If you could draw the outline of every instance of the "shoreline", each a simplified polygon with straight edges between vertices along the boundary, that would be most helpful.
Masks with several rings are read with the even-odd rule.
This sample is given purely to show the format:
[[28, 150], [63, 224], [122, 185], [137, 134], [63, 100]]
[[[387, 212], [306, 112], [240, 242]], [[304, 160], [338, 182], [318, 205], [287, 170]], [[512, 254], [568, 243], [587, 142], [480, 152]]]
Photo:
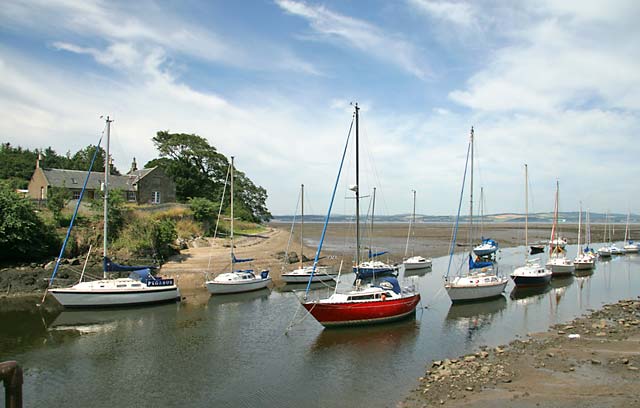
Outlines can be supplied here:
[[578, 317], [567, 323], [553, 325], [545, 332], [528, 334], [526, 338], [513, 340], [509, 344], [489, 349], [483, 345], [474, 353], [450, 359], [427, 362], [427, 369], [423, 377], [418, 378], [418, 386], [397, 406], [402, 408], [432, 407], [436, 406], [488, 408], [497, 406], [519, 408], [542, 407], [579, 408], [587, 406], [627, 407], [640, 405], [640, 397], [637, 393], [637, 385], [640, 378], [640, 300], [634, 299], [603, 305], [601, 309]]

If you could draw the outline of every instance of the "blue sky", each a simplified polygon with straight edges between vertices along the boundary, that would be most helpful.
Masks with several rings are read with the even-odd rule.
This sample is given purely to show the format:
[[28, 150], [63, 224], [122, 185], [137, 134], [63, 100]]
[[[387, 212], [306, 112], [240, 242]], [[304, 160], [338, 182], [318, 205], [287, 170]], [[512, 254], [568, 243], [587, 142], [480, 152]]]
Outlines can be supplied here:
[[[0, 130], [3, 141], [31, 148], [53, 146], [60, 154], [95, 143], [103, 126], [98, 116], [108, 114], [114, 118], [112, 150], [116, 166], [125, 171], [134, 156], [140, 164], [157, 157], [151, 139], [158, 130], [200, 134], [225, 155], [235, 155], [237, 166], [269, 192], [268, 206], [275, 215], [294, 212], [300, 183], [306, 184], [308, 212], [325, 213], [352, 113], [351, 101], [362, 105], [362, 192], [378, 187], [377, 212], [389, 215], [411, 210], [411, 189], [418, 190], [418, 213], [453, 214], [456, 210], [470, 126], [476, 128], [477, 154], [476, 186], [485, 186], [486, 212], [523, 211], [523, 163], [529, 163], [532, 211], [551, 211], [556, 177], [561, 183], [561, 211], [577, 210], [579, 201], [594, 211], [638, 212], [640, 96], [640, 3], [633, 1], [445, 1], [427, 0], [310, 2], [294, 0], [139, 2], [74, 1], [70, 0], [24, 1], [5, 0], [0, 10]], [[353, 159], [349, 160], [335, 212], [351, 213], [346, 187], [353, 183]]]

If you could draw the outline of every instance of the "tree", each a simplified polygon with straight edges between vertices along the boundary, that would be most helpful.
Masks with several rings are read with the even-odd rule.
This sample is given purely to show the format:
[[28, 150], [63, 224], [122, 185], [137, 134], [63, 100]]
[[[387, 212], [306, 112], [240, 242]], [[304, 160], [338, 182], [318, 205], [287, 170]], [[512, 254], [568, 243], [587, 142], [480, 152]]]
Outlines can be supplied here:
[[[116, 239], [119, 233], [125, 224], [126, 210], [124, 207], [124, 196], [122, 190], [115, 189], [113, 190], [109, 189], [108, 206], [107, 210], [108, 220], [108, 228], [109, 240], [112, 241]], [[96, 192], [96, 195], [94, 199], [91, 203], [91, 208], [98, 213], [101, 218], [103, 216], [104, 206], [104, 195], [100, 192]]]
[[53, 187], [49, 187], [47, 193], [47, 207], [52, 213], [55, 220], [60, 224], [62, 211], [65, 207], [71, 198], [71, 194], [69, 190], [65, 188]]
[[53, 226], [47, 224], [39, 218], [31, 201], [21, 197], [11, 190], [7, 188], [0, 187], [0, 260], [39, 260], [56, 253], [59, 247], [60, 243]]
[[[162, 167], [168, 175], [172, 177], [176, 184], [176, 194], [179, 201], [186, 201], [191, 198], [202, 197], [215, 202], [219, 202], [225, 183], [229, 162], [227, 158], [221, 154], [202, 137], [194, 134], [187, 134], [181, 133], [173, 134], [166, 131], [158, 131], [153, 141], [161, 157], [148, 162], [144, 167], [148, 168], [158, 166]], [[236, 180], [235, 187], [236, 197], [238, 214], [244, 214], [243, 219], [255, 222], [268, 221], [272, 217], [266, 206], [267, 193], [265, 189], [256, 185], [243, 173], [236, 170]], [[222, 209], [227, 209], [229, 205], [227, 201]]]

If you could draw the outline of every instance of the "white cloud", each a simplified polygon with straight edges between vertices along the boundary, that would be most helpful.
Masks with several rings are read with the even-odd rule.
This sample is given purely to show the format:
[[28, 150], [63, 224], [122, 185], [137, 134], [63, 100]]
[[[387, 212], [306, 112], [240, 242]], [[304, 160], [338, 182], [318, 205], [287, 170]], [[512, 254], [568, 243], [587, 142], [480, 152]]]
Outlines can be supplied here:
[[454, 23], [463, 26], [469, 26], [474, 25], [475, 11], [471, 4], [460, 2], [421, 0], [409, 0], [409, 3], [419, 10], [439, 19]]
[[418, 50], [410, 43], [400, 38], [395, 38], [372, 24], [347, 16], [336, 13], [323, 6], [310, 6], [305, 3], [291, 0], [276, 0], [276, 4], [288, 13], [305, 18], [316, 32], [327, 39], [335, 41], [339, 44], [345, 44], [388, 64], [396, 64], [409, 73], [423, 80], [430, 74], [424, 63], [421, 59]]

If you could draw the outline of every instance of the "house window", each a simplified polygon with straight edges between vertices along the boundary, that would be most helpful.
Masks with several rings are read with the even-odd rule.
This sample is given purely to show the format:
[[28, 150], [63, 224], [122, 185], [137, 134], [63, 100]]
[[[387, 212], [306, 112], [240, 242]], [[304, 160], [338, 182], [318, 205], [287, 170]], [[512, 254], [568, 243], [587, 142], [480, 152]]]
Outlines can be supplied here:
[[152, 203], [154, 204], [158, 204], [161, 202], [160, 199], [160, 192], [158, 191], [153, 191], [152, 194]]
[[136, 200], [136, 192], [134, 191], [127, 191], [126, 194], [126, 200], [129, 202], [135, 202]]
[[74, 191], [73, 192], [73, 199], [75, 200], [80, 199], [81, 191], [77, 190], [76, 190]]

